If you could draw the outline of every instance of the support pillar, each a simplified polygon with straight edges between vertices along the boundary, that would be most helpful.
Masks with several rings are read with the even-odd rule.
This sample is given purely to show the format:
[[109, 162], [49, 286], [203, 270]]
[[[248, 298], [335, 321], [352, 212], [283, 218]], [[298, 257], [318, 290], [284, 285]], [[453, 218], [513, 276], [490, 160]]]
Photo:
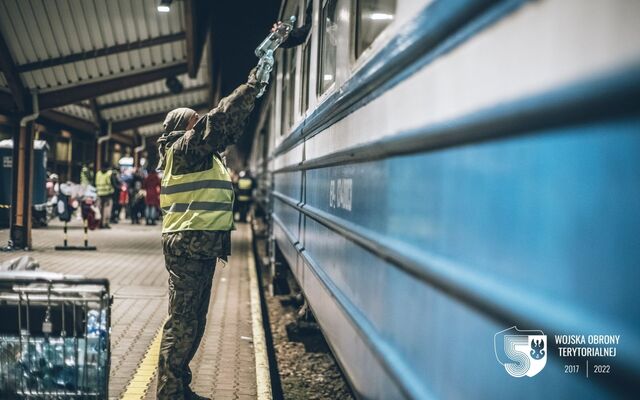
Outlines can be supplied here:
[[13, 148], [13, 155], [12, 198], [10, 238], [15, 248], [31, 249], [31, 237], [32, 215], [31, 209], [32, 199], [33, 175], [33, 123], [29, 123], [24, 127], [20, 126], [14, 133]]
[[97, 141], [99, 140], [96, 140], [96, 155], [94, 173], [94, 177], [97, 172], [101, 170], [102, 162], [102, 144]]

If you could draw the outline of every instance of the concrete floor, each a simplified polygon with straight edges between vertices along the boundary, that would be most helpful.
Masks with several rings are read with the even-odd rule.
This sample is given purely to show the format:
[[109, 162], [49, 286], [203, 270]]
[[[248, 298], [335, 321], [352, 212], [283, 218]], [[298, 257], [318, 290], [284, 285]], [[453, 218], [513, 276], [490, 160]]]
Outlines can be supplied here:
[[[167, 274], [164, 265], [160, 240], [160, 226], [132, 225], [128, 222], [112, 225], [114, 229], [89, 231], [89, 243], [98, 247], [98, 251], [55, 251], [53, 246], [63, 244], [62, 224], [53, 221], [48, 228], [33, 230], [33, 250], [29, 252], [18, 251], [9, 253], [0, 252], [0, 262], [26, 254], [36, 259], [40, 264], [42, 270], [110, 280], [114, 301], [112, 309], [111, 367], [109, 393], [110, 400], [121, 398], [167, 314]], [[199, 350], [191, 365], [194, 376], [193, 389], [200, 394], [222, 399], [256, 398], [255, 357], [253, 352], [247, 264], [247, 252], [251, 251], [249, 225], [239, 225], [233, 236], [232, 256], [228, 265], [216, 270], [214, 289], [209, 311], [207, 329]], [[74, 220], [69, 227], [69, 245], [83, 245], [83, 236], [81, 221]], [[144, 398], [155, 399], [155, 376]], [[7, 244], [8, 230], [0, 230], [0, 245]]]

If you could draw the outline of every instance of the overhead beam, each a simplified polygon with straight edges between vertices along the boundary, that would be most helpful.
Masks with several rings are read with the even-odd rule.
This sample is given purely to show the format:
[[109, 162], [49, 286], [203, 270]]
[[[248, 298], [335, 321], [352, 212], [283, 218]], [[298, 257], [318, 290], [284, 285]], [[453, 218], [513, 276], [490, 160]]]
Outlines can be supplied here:
[[112, 140], [113, 140], [122, 144], [129, 145], [127, 146], [134, 147], [135, 145], [135, 138], [130, 136], [119, 133], [112, 133]]
[[39, 100], [41, 109], [49, 109], [114, 92], [166, 78], [166, 77], [179, 75], [187, 72], [187, 63], [179, 63], [149, 71], [145, 71], [120, 77], [102, 80], [97, 82], [73, 86], [67, 88], [41, 94]]
[[12, 114], [17, 111], [17, 107], [13, 97], [10, 93], [0, 92], [0, 113], [7, 114]]
[[209, 88], [208, 85], [200, 85], [189, 88], [185, 88], [182, 92], [175, 94], [170, 92], [166, 92], [140, 97], [108, 103], [102, 104], [99, 107], [100, 110], [130, 105], [152, 100], [155, 100], [167, 97], [175, 96], [180, 95], [186, 93], [194, 92], [204, 90]]
[[67, 128], [91, 135], [95, 135], [97, 127], [93, 122], [79, 118], [54, 110], [46, 110], [41, 112], [38, 121], [45, 124], [48, 122]]
[[109, 47], [76, 53], [64, 56], [44, 60], [20, 65], [17, 68], [18, 72], [26, 72], [46, 68], [53, 67], [65, 64], [89, 59], [104, 56], [160, 45], [183, 40], [187, 37], [184, 31], [172, 34], [166, 35], [130, 43], [120, 44]]
[[[166, 116], [168, 111], [164, 111], [158, 113], [150, 114], [137, 117], [125, 120], [113, 122], [112, 127], [113, 131], [125, 131], [131, 129], [137, 128], [141, 126], [162, 122]], [[201, 104], [194, 105], [190, 107], [195, 109], [206, 108], [208, 103], [203, 103]]]
[[202, 56], [211, 18], [211, 9], [210, 2], [195, 0], [185, 0], [185, 18], [186, 36], [187, 52], [188, 74], [190, 78], [195, 78], [197, 74]]
[[4, 75], [7, 82], [17, 109], [21, 112], [27, 112], [30, 108], [30, 101], [29, 94], [22, 82], [21, 78], [6, 42], [2, 34], [0, 32], [0, 70]]
[[95, 96], [94, 98], [90, 99], [90, 107], [94, 121], [98, 127], [102, 126], [103, 122], [103, 120], [101, 116], [97, 103]]

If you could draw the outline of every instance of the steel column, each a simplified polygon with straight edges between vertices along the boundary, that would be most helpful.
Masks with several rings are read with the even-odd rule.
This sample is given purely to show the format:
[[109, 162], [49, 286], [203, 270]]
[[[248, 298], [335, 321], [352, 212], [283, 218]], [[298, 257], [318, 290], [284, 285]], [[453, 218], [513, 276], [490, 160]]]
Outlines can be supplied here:
[[31, 249], [31, 226], [32, 214], [31, 210], [32, 196], [33, 168], [33, 122], [29, 122], [25, 127], [18, 127], [14, 132], [13, 159], [13, 176], [10, 238], [15, 248]]

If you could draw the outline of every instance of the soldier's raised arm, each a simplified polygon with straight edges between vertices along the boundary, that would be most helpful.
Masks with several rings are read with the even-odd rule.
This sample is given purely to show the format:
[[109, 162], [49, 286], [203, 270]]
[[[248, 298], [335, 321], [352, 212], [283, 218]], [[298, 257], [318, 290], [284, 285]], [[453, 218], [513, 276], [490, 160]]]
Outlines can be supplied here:
[[199, 155], [204, 153], [221, 152], [228, 146], [235, 143], [240, 135], [242, 134], [248, 118], [255, 105], [256, 96], [262, 85], [256, 81], [254, 69], [252, 70], [246, 83], [239, 86], [228, 96], [219, 101], [217, 106], [199, 119], [193, 128], [185, 134], [178, 146], [187, 153], [196, 153], [193, 155]]

